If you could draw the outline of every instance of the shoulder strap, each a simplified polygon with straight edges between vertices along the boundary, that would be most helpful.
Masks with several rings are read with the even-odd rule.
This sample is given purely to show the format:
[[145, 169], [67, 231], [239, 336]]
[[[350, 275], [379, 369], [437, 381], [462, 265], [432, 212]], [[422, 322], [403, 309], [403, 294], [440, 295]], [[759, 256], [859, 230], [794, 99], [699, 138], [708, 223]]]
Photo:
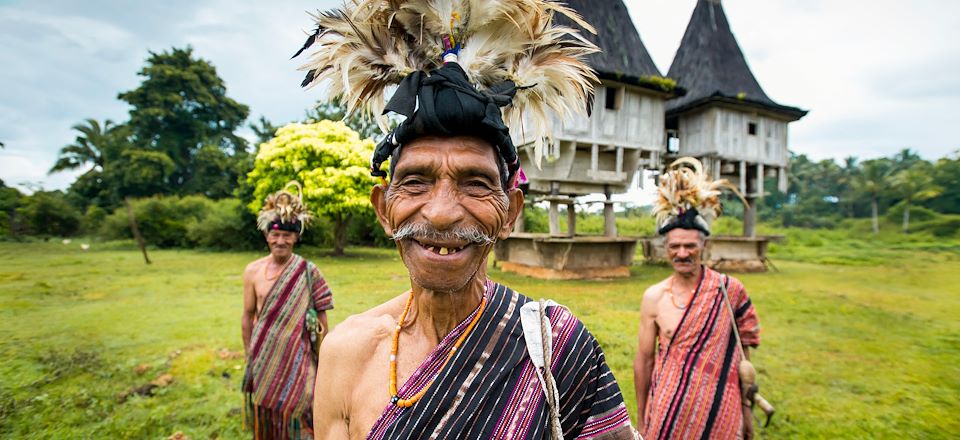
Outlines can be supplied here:
[[[728, 276], [724, 274], [723, 279], [720, 286], [723, 294], [726, 307], [730, 313], [732, 329], [736, 339], [737, 349], [742, 351], [742, 346], [738, 327], [736, 321], [736, 317], [729, 298], [727, 284], [729, 280]], [[741, 359], [743, 358], [743, 354], [741, 351]]]
[[538, 302], [531, 301], [523, 305], [520, 310], [520, 317], [527, 349], [546, 398], [552, 436], [553, 440], [564, 440], [559, 416], [559, 392], [552, 374], [552, 326], [545, 313], [546, 307], [559, 306], [555, 301], [542, 299]]

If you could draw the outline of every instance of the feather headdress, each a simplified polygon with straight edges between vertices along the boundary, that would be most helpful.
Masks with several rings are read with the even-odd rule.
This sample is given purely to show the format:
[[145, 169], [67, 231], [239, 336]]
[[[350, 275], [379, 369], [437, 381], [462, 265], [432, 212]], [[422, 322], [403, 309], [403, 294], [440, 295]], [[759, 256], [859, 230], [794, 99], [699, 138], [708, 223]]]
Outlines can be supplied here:
[[[311, 216], [302, 200], [302, 187], [298, 181], [291, 181], [281, 190], [267, 196], [257, 219], [258, 229], [264, 232], [271, 230], [283, 230], [293, 232], [302, 233]], [[292, 187], [296, 188], [296, 194], [287, 190]]]
[[729, 189], [746, 203], [738, 189], [725, 179], [713, 181], [705, 174], [701, 162], [693, 157], [682, 157], [671, 163], [659, 178], [658, 193], [652, 212], [655, 217], [659, 234], [665, 234], [674, 228], [697, 229], [709, 235], [711, 222], [722, 214], [722, 206], [720, 202], [720, 196], [724, 188]]
[[[343, 8], [313, 15], [318, 27], [294, 57], [313, 47], [308, 61], [300, 69], [308, 72], [302, 83], [305, 88], [325, 82], [329, 97], [341, 100], [351, 113], [358, 112], [366, 117], [375, 117], [384, 129], [384, 112], [393, 111], [407, 116], [407, 123], [424, 107], [422, 91], [429, 86], [452, 89], [496, 106], [496, 119], [488, 105], [484, 124], [507, 133], [505, 124], [519, 128], [522, 119], [531, 126], [521, 128], [537, 139], [534, 150], [538, 167], [544, 141], [551, 133], [551, 113], [563, 116], [573, 112], [586, 113], [597, 77], [584, 60], [585, 56], [600, 50], [572, 28], [554, 24], [554, 14], [562, 14], [590, 32], [596, 32], [575, 11], [554, 0], [347, 0]], [[383, 150], [413, 139], [401, 129], [388, 135], [385, 141], [394, 145], [380, 145], [372, 164], [374, 174], [378, 175]], [[459, 64], [465, 76], [461, 82], [457, 73], [446, 76], [447, 82], [429, 79], [451, 62]], [[434, 124], [429, 127], [437, 135], [478, 134], [459, 132], [450, 125], [473, 125], [460, 120], [458, 124]], [[509, 167], [516, 160], [504, 146], [496, 143]], [[400, 85], [390, 103], [385, 103], [385, 90], [394, 85]], [[436, 111], [442, 118], [444, 109], [438, 103]], [[508, 149], [516, 150], [507, 134]], [[504, 142], [500, 134], [489, 140]], [[446, 99], [437, 92], [437, 103]], [[499, 108], [508, 105], [512, 103], [501, 115]]]

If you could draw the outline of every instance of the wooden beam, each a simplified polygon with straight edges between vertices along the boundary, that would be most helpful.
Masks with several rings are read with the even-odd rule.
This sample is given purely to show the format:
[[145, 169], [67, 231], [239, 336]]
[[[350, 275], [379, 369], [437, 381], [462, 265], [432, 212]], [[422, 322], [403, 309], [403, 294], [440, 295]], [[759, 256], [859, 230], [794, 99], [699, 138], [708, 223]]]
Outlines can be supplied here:
[[590, 169], [594, 171], [598, 171], [599, 161], [599, 145], [595, 143], [591, 145], [591, 167]]
[[757, 182], [756, 186], [757, 190], [757, 198], [764, 198], [764, 182], [765, 178], [764, 165], [761, 163], [757, 163]]
[[739, 167], [740, 183], [739, 183], [741, 194], [748, 196], [747, 189], [747, 165], [745, 161], [739, 161]]

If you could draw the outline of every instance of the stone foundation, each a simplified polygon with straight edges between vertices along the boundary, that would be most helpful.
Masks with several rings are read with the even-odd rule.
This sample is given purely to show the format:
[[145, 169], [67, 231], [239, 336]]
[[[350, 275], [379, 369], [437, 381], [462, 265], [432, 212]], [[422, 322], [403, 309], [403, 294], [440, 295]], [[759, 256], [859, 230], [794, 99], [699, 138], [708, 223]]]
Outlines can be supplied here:
[[508, 239], [498, 242], [495, 247], [495, 259], [502, 270], [542, 279], [593, 279], [629, 277], [630, 273], [629, 268], [632, 263], [637, 242], [637, 238], [594, 236], [557, 237], [548, 234], [514, 233]]

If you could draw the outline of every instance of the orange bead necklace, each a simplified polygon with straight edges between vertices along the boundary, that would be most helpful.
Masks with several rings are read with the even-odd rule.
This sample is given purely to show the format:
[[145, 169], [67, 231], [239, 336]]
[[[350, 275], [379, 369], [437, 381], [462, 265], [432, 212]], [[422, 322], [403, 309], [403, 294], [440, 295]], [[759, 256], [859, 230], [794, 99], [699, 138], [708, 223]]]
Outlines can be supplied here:
[[[404, 408], [410, 407], [422, 398], [433, 383], [433, 379], [428, 383], [417, 393], [413, 396], [407, 399], [401, 399], [398, 394], [397, 381], [397, 360], [399, 337], [402, 326], [413, 302], [413, 292], [411, 291], [404, 310], [401, 315], [393, 334], [390, 363], [389, 391], [392, 403], [399, 407]], [[443, 363], [438, 371], [442, 371], [455, 354], [477, 323], [485, 308], [487, 300], [485, 293], [482, 298], [477, 312], [463, 333], [455, 342]]]

